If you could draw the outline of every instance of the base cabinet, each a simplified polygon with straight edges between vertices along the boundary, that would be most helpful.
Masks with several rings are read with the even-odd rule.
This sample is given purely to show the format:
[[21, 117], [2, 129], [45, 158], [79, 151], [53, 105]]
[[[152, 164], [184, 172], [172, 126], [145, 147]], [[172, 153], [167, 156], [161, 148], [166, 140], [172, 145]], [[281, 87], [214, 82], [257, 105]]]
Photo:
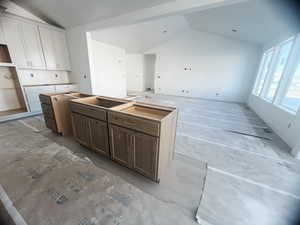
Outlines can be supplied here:
[[100, 153], [104, 155], [109, 156], [110, 154], [109, 149], [107, 125], [107, 124], [108, 123], [93, 119], [90, 119], [90, 127], [91, 141], [91, 148]]
[[110, 138], [111, 154], [111, 159], [121, 164], [130, 168], [131, 166], [131, 146], [131, 138], [133, 134], [133, 132], [127, 129], [112, 125], [109, 125]]
[[132, 168], [138, 172], [152, 179], [156, 180], [157, 176], [158, 153], [159, 147], [159, 138], [148, 135], [141, 133], [135, 132], [132, 138], [132, 143], [131, 147], [132, 155]]
[[90, 120], [89, 118], [82, 115], [73, 113], [72, 116], [73, 129], [74, 135], [78, 142], [83, 145], [88, 146], [90, 146], [91, 142], [90, 127]]
[[157, 174], [157, 160], [159, 145], [159, 138], [155, 137], [128, 129], [113, 125], [109, 125], [110, 136], [111, 152], [111, 156], [113, 160], [123, 165], [133, 169], [138, 172], [151, 179], [156, 180]]
[[167, 107], [134, 102], [130, 102], [126, 100], [109, 98], [102, 96], [94, 96], [87, 98], [70, 100], [70, 107], [73, 118], [74, 135], [78, 142], [108, 157], [115, 162], [121, 165], [125, 166], [158, 183], [162, 177], [173, 157], [175, 142], [177, 114], [178, 112], [176, 108]]
[[86, 116], [80, 114], [74, 113], [72, 113], [73, 132], [75, 137], [79, 143], [100, 153], [109, 157], [110, 156], [108, 139], [109, 141], [108, 134], [107, 123], [102, 121], [96, 120]]

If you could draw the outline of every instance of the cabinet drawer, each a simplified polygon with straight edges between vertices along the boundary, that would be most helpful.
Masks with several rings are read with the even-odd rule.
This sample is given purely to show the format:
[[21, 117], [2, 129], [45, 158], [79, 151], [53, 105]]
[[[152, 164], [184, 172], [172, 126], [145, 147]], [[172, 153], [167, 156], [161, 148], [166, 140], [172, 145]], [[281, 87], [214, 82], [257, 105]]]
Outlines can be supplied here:
[[52, 108], [51, 105], [46, 104], [43, 103], [41, 104], [42, 108], [43, 114], [45, 118], [49, 118], [54, 120], [55, 119], [54, 117], [54, 113]]
[[108, 120], [107, 119], [106, 116], [106, 112], [104, 109], [100, 109], [95, 107], [90, 106], [81, 104], [79, 103], [70, 102], [71, 110], [73, 112], [88, 116], [89, 117], [90, 117], [104, 121]]
[[50, 105], [51, 103], [51, 97], [43, 95], [39, 95], [40, 102], [43, 103]]
[[54, 86], [40, 86], [38, 87], [26, 87], [24, 88], [27, 98], [27, 99], [29, 102], [33, 102], [40, 101], [39, 98], [39, 94], [44, 93], [54, 93]]
[[111, 123], [139, 131], [155, 136], [159, 136], [160, 128], [160, 124], [157, 122], [139, 118], [115, 112], [108, 112], [108, 121]]
[[30, 108], [30, 112], [40, 112], [42, 111], [41, 107], [41, 103], [38, 101], [34, 101], [32, 102], [28, 102], [29, 108]]
[[73, 91], [77, 91], [78, 89], [77, 85], [57, 85], [55, 88], [56, 92], [62, 92]]

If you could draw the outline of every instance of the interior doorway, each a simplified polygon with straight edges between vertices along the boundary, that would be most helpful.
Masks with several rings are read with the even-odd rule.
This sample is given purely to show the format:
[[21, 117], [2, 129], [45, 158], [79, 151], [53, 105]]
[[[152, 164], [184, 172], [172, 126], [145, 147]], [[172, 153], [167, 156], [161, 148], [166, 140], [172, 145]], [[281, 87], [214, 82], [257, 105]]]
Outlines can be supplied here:
[[154, 54], [145, 54], [144, 57], [144, 70], [145, 78], [144, 80], [145, 84], [145, 89], [146, 91], [150, 91], [155, 92], [155, 81], [154, 83], [155, 75], [156, 59], [156, 55]]

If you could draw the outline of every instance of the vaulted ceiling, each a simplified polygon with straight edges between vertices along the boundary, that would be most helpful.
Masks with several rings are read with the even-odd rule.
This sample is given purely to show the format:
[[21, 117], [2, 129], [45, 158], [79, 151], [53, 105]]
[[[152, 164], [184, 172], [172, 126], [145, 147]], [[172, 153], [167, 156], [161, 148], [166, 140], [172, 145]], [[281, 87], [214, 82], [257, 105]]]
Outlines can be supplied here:
[[225, 6], [192, 13], [185, 16], [192, 28], [197, 30], [209, 32], [237, 39], [244, 40], [260, 44], [264, 44], [283, 33], [287, 34], [288, 33], [292, 34], [300, 32], [300, 21], [295, 12], [291, 7], [288, 0], [251, 0], [239, 3], [228, 6]]
[[240, 3], [193, 12], [183, 15], [173, 16], [132, 25], [128, 26], [118, 27], [92, 32], [92, 37], [96, 40], [111, 44], [125, 49], [129, 52], [137, 53], [141, 53], [162, 43], [189, 29], [217, 34], [226, 37], [243, 41], [262, 46], [267, 44], [283, 34], [287, 36], [300, 32], [300, 22], [295, 16], [294, 12], [286, 5], [282, 5], [282, 0], [249, 0]]
[[[152, 20], [134, 25], [109, 29], [104, 31], [98, 31], [93, 35], [98, 39], [119, 46], [121, 45], [134, 51], [140, 51], [148, 48], [168, 39], [173, 35], [189, 27], [195, 30], [213, 33], [235, 39], [251, 42], [255, 44], [264, 45], [280, 35], [290, 35], [300, 32], [300, 19], [295, 17], [300, 13], [291, 9], [291, 6], [287, 3], [298, 0], [226, 0], [229, 4], [202, 10], [197, 9], [196, 3], [205, 2], [205, 0], [189, 0], [189, 4], [195, 5], [195, 9], [181, 14], [156, 20]], [[90, 23], [100, 19], [107, 19], [138, 10], [166, 3], [172, 4], [175, 0], [90, 0], [86, 1], [80, 0], [11, 0], [44, 20], [66, 27], [70, 27]], [[176, 0], [182, 4], [188, 5], [188, 0]], [[167, 33], [162, 33], [163, 30], [167, 30]], [[210, 0], [215, 3], [217, 0]], [[167, 5], [161, 5], [163, 8]]]
[[174, 17], [169, 17], [133, 25], [113, 28], [91, 32], [91, 37], [95, 40], [99, 41], [120, 47], [126, 49], [127, 52], [132, 53], [141, 53], [172, 38], [181, 32], [189, 28], [189, 26], [183, 16], [172, 16]]
[[174, 1], [172, 0], [11, 0], [25, 9], [31, 12], [45, 20], [51, 23], [59, 25], [63, 27], [71, 27], [75, 26], [90, 23], [102, 19], [106, 19], [128, 13], [139, 9], [146, 8], [158, 5], [164, 3]]

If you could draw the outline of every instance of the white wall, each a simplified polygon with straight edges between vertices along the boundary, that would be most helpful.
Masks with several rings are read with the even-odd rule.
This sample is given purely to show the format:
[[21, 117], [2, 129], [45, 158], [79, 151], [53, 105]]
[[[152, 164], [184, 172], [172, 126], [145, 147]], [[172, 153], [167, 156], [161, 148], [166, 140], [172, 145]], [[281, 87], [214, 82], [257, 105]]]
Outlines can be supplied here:
[[144, 68], [145, 84], [145, 88], [152, 88], [150, 89], [154, 90], [154, 85], [155, 73], [156, 59], [156, 55], [152, 54], [147, 54], [145, 55], [144, 56]]
[[126, 66], [127, 86], [127, 90], [132, 91], [143, 91], [145, 90], [144, 79], [144, 67], [143, 62], [144, 58], [142, 54], [127, 54], [126, 57]]
[[[134, 24], [157, 18], [161, 18], [168, 15], [174, 15], [178, 14], [183, 15], [191, 10], [202, 10], [207, 9], [211, 7], [215, 7], [235, 3], [231, 0], [214, 0], [208, 1], [190, 0], [186, 0], [183, 5], [181, 0], [177, 0], [169, 3], [163, 4], [158, 6], [145, 9], [138, 10], [128, 14], [118, 16], [118, 17], [106, 20], [99, 20], [92, 23], [67, 29], [68, 37], [68, 42], [69, 46], [72, 69], [71, 77], [72, 81], [78, 83], [81, 92], [87, 93], [91, 93], [90, 76], [88, 57], [88, 53], [86, 36], [86, 32], [90, 32], [90, 31], [108, 28], [115, 26], [121, 26]], [[87, 75], [85, 80], [84, 75]]]
[[[300, 158], [300, 109], [295, 115], [278, 106], [270, 103], [257, 96], [250, 94], [248, 102], [249, 107], [259, 115], [291, 148], [294, 148], [293, 153], [296, 157]], [[287, 35], [283, 35], [283, 38], [274, 40], [266, 45], [262, 48], [267, 49], [271, 47], [275, 44], [279, 43], [290, 37]], [[300, 34], [298, 37], [298, 43], [300, 43]], [[299, 54], [296, 48], [295, 53]], [[298, 59], [297, 54], [295, 59]]]
[[258, 97], [251, 94], [249, 98], [248, 103], [249, 107], [255, 111], [275, 132], [292, 148], [296, 146], [297, 142], [299, 141], [300, 127], [300, 112], [294, 115]]
[[90, 94], [92, 94], [91, 81], [89, 62], [88, 48], [87, 43], [87, 36], [84, 28], [82, 27], [75, 27], [77, 28], [67, 30], [67, 35], [69, 47], [72, 71], [71, 72], [70, 81], [78, 84], [79, 86], [79, 91], [83, 93]]
[[[258, 46], [212, 34], [199, 32], [193, 30], [189, 30], [176, 38], [146, 52], [157, 54], [156, 65], [155, 92], [158, 93], [187, 96], [240, 102], [246, 102], [254, 79], [256, 75], [256, 68], [258, 64], [261, 50]], [[188, 67], [188, 71], [183, 69]], [[185, 89], [185, 93], [181, 92]]]
[[122, 98], [127, 96], [126, 85], [126, 73], [125, 56], [126, 54], [124, 49], [93, 40], [93, 39], [88, 38], [88, 46], [90, 69], [92, 94], [97, 95], [109, 96], [114, 97], [120, 97]]

